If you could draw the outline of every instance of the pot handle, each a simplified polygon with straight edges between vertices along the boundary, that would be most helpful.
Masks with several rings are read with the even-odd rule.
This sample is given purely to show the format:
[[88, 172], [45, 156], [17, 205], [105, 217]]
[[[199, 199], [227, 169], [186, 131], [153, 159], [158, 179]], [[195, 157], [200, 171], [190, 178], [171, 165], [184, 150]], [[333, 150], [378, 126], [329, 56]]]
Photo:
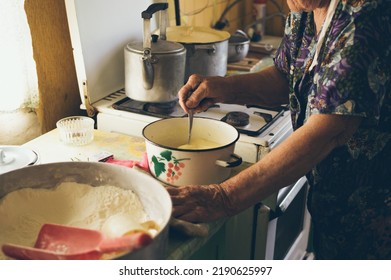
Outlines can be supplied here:
[[236, 53], [239, 54], [244, 51], [244, 46], [242, 45], [237, 45], [235, 48]]
[[215, 45], [216, 44], [204, 44], [200, 45], [195, 45], [195, 50], [207, 50], [208, 54], [212, 54], [211, 55], [216, 53], [216, 49], [217, 49]]
[[231, 154], [231, 157], [235, 159], [234, 160], [229, 162], [227, 161], [221, 160], [217, 160], [216, 159], [215, 164], [222, 167], [230, 168], [238, 166], [242, 163], [242, 157], [236, 154]]

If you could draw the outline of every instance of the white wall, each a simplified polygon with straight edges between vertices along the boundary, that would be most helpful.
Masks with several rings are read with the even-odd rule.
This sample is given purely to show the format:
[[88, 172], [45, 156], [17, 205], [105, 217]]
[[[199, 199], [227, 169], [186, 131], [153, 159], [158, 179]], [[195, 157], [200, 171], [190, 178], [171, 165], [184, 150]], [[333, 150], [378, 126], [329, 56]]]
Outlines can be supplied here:
[[25, 143], [41, 135], [40, 127], [37, 116], [35, 112], [28, 109], [21, 109], [16, 111], [10, 112], [6, 112], [0, 113], [0, 145], [20, 145]]

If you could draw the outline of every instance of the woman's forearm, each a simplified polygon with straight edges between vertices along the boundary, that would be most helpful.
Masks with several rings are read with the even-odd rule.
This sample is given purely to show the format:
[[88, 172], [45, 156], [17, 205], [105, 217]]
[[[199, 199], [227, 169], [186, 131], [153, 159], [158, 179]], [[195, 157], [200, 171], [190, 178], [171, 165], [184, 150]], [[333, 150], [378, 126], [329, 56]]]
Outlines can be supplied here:
[[227, 90], [230, 90], [235, 98], [229, 102], [231, 103], [238, 104], [246, 104], [259, 105], [267, 107], [276, 107], [288, 103], [288, 94], [289, 92], [288, 83], [284, 76], [273, 66], [271, 66], [260, 72], [253, 73], [242, 75], [236, 75], [227, 77]]
[[231, 213], [237, 213], [266, 198], [280, 189], [293, 183], [311, 170], [311, 168], [327, 156], [334, 148], [343, 144], [351, 137], [358, 126], [361, 118], [332, 115], [315, 115], [310, 118], [306, 125], [297, 130], [287, 139], [258, 162], [242, 172], [221, 184], [227, 195]]

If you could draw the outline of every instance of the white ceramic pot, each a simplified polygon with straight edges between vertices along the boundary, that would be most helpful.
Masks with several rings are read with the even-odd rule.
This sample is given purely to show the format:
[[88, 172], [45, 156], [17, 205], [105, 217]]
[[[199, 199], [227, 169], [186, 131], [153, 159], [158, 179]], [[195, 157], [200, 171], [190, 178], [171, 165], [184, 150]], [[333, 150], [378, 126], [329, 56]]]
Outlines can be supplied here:
[[219, 183], [229, 178], [231, 172], [231, 168], [240, 165], [242, 161], [241, 157], [233, 154], [235, 144], [239, 138], [239, 133], [234, 127], [224, 122], [212, 119], [195, 117], [193, 124], [191, 143], [199, 141], [213, 143], [213, 147], [208, 147], [193, 149], [183, 148], [179, 147], [187, 143], [188, 139], [188, 118], [175, 118], [161, 119], [146, 126], [143, 130], [143, 135], [146, 141], [146, 147], [151, 173], [158, 179], [164, 183], [176, 186], [199, 184], [206, 184]]

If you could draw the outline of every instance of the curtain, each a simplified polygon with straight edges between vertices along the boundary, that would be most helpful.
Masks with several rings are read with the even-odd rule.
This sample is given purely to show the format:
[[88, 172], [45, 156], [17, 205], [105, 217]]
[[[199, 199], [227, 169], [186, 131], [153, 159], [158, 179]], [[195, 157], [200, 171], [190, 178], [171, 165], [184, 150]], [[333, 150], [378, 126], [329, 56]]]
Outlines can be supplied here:
[[22, 108], [38, 108], [38, 82], [35, 63], [33, 57], [32, 44], [30, 32], [24, 8], [24, 0], [1, 0], [0, 3], [0, 111], [13, 111]]

